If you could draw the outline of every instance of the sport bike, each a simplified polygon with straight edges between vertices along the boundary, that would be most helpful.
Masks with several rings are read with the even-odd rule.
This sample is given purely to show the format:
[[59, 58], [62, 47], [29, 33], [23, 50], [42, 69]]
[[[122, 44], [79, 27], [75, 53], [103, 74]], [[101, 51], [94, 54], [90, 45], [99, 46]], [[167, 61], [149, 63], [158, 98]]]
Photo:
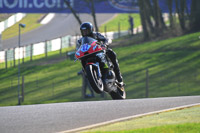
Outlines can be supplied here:
[[99, 94], [105, 91], [105, 92], [109, 93], [113, 100], [114, 99], [124, 99], [126, 98], [126, 94], [124, 89], [119, 87], [119, 83], [117, 82], [115, 74], [113, 70], [113, 66], [114, 67], [111, 61], [107, 55], [106, 54], [106, 50], [105, 45], [102, 45], [102, 43], [90, 37], [83, 37], [81, 40], [81, 45], [79, 49], [77, 50], [75, 54], [76, 60], [80, 60], [82, 65], [82, 69], [84, 73], [88, 79], [91, 86], [95, 92]]

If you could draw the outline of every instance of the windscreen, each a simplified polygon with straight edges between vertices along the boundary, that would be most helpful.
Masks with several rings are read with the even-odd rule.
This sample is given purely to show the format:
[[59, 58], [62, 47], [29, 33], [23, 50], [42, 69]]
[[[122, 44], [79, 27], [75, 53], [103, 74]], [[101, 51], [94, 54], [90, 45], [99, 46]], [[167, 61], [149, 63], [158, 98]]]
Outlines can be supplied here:
[[91, 45], [94, 41], [96, 42], [98, 41], [90, 37], [83, 37], [81, 43], [82, 45], [85, 44]]

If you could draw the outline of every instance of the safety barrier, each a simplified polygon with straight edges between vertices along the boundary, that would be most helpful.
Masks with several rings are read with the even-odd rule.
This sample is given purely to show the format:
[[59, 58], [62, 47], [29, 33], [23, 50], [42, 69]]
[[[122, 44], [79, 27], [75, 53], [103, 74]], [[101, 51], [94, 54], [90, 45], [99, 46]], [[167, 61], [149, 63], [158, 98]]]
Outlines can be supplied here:
[[1, 33], [2, 32], [6, 29], [13, 25], [17, 22], [21, 20], [22, 18], [26, 16], [26, 14], [24, 13], [19, 13], [15, 14], [11, 16], [7, 19], [4, 21], [0, 22], [0, 35]]
[[52, 51], [60, 50], [60, 49], [72, 46], [72, 44], [75, 44], [76, 38], [68, 35], [69, 36], [66, 36], [62, 37], [47, 41], [28, 45], [26, 46], [19, 47], [7, 49], [3, 50], [5, 51], [0, 51], [0, 63], [14, 60], [21, 59], [28, 57], [30, 57], [42, 54]]
[[[48, 40], [43, 42], [39, 42], [37, 43], [24, 46], [7, 49], [3, 50], [5, 51], [0, 51], [0, 69], [3, 68], [7, 68], [8, 64], [7, 66], [8, 61], [14, 61], [11, 66], [15, 66], [15, 60], [22, 59], [27, 58], [25, 57], [30, 57], [31, 60], [32, 58], [32, 56], [40, 55], [42, 54], [46, 54], [51, 51], [61, 50], [62, 48], [66, 48], [71, 46], [75, 46], [76, 42], [81, 36], [79, 35], [74, 36], [68, 35], [63, 37], [52, 39], [54, 40]], [[109, 39], [115, 39], [120, 37], [125, 36], [129, 34], [129, 31], [119, 31], [115, 32], [111, 32], [101, 33]], [[140, 26], [139, 28], [135, 28], [134, 31], [135, 34], [142, 31], [142, 29]]]

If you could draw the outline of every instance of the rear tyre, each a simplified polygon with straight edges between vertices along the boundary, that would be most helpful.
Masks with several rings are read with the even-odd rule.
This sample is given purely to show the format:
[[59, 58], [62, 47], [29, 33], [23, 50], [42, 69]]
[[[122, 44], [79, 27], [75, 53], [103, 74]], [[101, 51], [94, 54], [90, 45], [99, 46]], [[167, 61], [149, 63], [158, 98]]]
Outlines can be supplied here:
[[98, 76], [98, 68], [92, 65], [88, 65], [87, 67], [86, 65], [86, 69], [87, 77], [91, 86], [95, 92], [99, 94], [103, 92], [104, 88], [103, 83], [101, 77]]

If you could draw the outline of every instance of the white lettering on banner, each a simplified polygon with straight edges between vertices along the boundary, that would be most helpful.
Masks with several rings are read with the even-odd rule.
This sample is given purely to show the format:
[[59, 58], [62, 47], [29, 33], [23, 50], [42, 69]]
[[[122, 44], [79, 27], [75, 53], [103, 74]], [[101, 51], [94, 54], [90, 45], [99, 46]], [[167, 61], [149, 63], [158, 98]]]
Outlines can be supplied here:
[[[60, 0], [57, 0], [57, 7], [60, 8], [61, 7], [61, 3]], [[66, 5], [66, 4], [65, 3], [65, 5]]]
[[[24, 8], [27, 8], [28, 4], [28, 0], [24, 0], [24, 4]], [[22, 0], [22, 1], [23, 1], [23, 0]]]
[[19, 0], [19, 8], [27, 8], [28, 4], [27, 0]]
[[11, 4], [6, 0], [4, 0], [4, 5], [8, 8], [13, 8], [17, 6], [18, 2], [18, 0], [14, 0], [12, 4]]
[[[47, 8], [51, 8], [55, 7], [56, 3], [56, 1], [55, 0], [51, 0], [53, 2], [49, 2], [51, 1], [49, 0], [45, 0], [45, 4]], [[50, 5], [50, 3], [51, 3], [51, 4]]]
[[36, 0], [34, 0], [33, 3], [34, 4], [36, 8], [42, 8], [44, 6], [44, 2], [37, 3], [39, 2]]
[[23, 3], [22, 0], [19, 0], [19, 8], [22, 8], [23, 7]]
[[32, 3], [29, 3], [29, 8], [32, 8], [33, 7]]
[[19, 8], [27, 8], [28, 2], [28, 0], [19, 0]]
[[2, 5], [2, 0], [0, 0], [0, 8], [4, 7], [2, 6], [3, 4]]
[[[12, 0], [14, 1], [6, 0], [0, 0], [0, 8], [10, 8], [8, 9], [15, 8], [39, 8], [37, 9], [44, 8], [67, 8], [67, 5], [63, 2], [62, 4], [61, 0], [34, 0], [30, 1], [26, 0]], [[73, 0], [69, 0], [69, 1], [71, 5], [72, 7], [73, 5], [74, 0], [73, 2]]]
[[[69, 3], [70, 1], [72, 8], [73, 6], [73, 0], [69, 0]], [[64, 3], [64, 8], [68, 8], [69, 7], [65, 4]]]

